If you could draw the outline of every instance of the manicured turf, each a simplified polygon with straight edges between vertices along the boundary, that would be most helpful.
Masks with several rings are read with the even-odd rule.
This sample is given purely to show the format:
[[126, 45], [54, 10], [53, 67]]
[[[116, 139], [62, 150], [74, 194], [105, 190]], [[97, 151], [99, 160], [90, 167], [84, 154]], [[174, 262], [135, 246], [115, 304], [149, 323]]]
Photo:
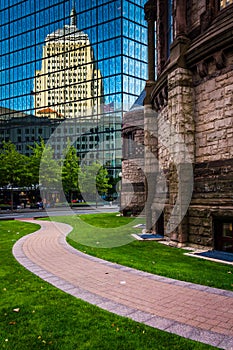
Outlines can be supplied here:
[[115, 350], [174, 349], [213, 349], [215, 348], [195, 342], [148, 327], [125, 318], [119, 317], [75, 298], [59, 290], [40, 279], [28, 271], [15, 260], [12, 254], [12, 247], [17, 239], [37, 229], [37, 225], [15, 221], [0, 221], [0, 310], [0, 348], [12, 350], [39, 350], [43, 349], [60, 350]]
[[[70, 224], [75, 229], [68, 235], [68, 242], [76, 248], [87, 253], [104, 259], [152, 273], [176, 279], [228, 290], [233, 290], [233, 266], [190, 257], [184, 255], [185, 250], [166, 246], [160, 243], [153, 241], [132, 241], [131, 234], [141, 232], [141, 230], [132, 227], [142, 220], [140, 219], [134, 220], [117, 216], [115, 213], [105, 214], [97, 214], [83, 215], [70, 217], [54, 218], [54, 220], [59, 220]], [[119, 226], [121, 222], [122, 226]]]

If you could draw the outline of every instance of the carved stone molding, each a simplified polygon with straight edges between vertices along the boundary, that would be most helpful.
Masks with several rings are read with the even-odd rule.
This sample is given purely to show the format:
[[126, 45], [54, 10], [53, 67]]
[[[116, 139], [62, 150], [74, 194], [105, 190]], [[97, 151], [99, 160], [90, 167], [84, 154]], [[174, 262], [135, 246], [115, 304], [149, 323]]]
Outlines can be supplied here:
[[162, 95], [164, 100], [164, 105], [167, 105], [168, 99], [168, 87], [166, 86], [164, 87], [163, 88], [161, 92]]
[[227, 66], [227, 62], [224, 50], [221, 50], [208, 57], [208, 59], [202, 61], [196, 64], [196, 68], [197, 72], [200, 77], [200, 78], [204, 78], [208, 76], [209, 74], [209, 65], [213, 65], [213, 62], [216, 67], [216, 70], [220, 70], [226, 67]]
[[[195, 40], [192, 40], [188, 49], [185, 56], [186, 60], [187, 67], [192, 68], [197, 66], [198, 62], [202, 62], [204, 58], [208, 58], [208, 61], [212, 59], [217, 51], [221, 51], [232, 47], [232, 37], [233, 23], [232, 19], [233, 13], [233, 6], [228, 6], [224, 11], [220, 11], [216, 16], [212, 18], [211, 23], [209, 23], [210, 18], [211, 20], [211, 11], [214, 11], [214, 5], [208, 9], [210, 12], [202, 15], [206, 18], [206, 23], [207, 29], [201, 35], [197, 36]], [[217, 64], [220, 68], [224, 62], [224, 53], [221, 59], [221, 53], [218, 59], [217, 57]], [[223, 62], [220, 61], [223, 59]], [[213, 3], [213, 1], [210, 2]]]
[[221, 69], [226, 67], [226, 58], [223, 50], [220, 51], [214, 54], [214, 56], [213, 56], [216, 66], [217, 69]]
[[167, 85], [164, 85], [156, 95], [153, 100], [153, 104], [154, 108], [156, 111], [160, 111], [161, 109], [167, 105], [168, 99], [168, 89]]
[[201, 29], [201, 33], [203, 33], [209, 26], [213, 18], [212, 10], [210, 9], [207, 10], [203, 13], [202, 14], [200, 17]]
[[148, 81], [150, 80], [146, 81], [146, 87], [145, 85], [146, 95], [144, 101], [144, 105], [149, 104], [153, 103], [152, 102], [152, 92], [156, 84], [156, 82], [154, 81]]
[[201, 78], [203, 78], [207, 76], [208, 74], [208, 66], [206, 62], [204, 61], [202, 61], [198, 63], [196, 67], [197, 67], [197, 72]]

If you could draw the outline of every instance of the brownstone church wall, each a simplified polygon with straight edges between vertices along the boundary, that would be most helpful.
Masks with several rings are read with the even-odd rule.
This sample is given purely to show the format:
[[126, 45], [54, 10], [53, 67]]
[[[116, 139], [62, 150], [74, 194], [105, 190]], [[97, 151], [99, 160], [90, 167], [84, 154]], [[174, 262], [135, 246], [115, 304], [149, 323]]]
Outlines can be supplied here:
[[[220, 159], [227, 159], [233, 155], [233, 114], [232, 110], [233, 102], [233, 70], [227, 69], [228, 71], [206, 80], [194, 88], [195, 98], [195, 104], [194, 117], [196, 128], [195, 138], [196, 140], [196, 162], [214, 161]], [[232, 63], [233, 61], [233, 57], [231, 57]]]
[[224, 219], [228, 219], [233, 217], [232, 199], [233, 189], [233, 158], [225, 160], [208, 161], [201, 163], [196, 163], [194, 169], [194, 189], [192, 201], [189, 210], [189, 242], [198, 245], [208, 246], [212, 248], [214, 247], [214, 220], [219, 218]]
[[[153, 55], [149, 55], [148, 72], [149, 79], [146, 84], [146, 97], [144, 101], [144, 126], [145, 130], [144, 137], [145, 150], [140, 160], [142, 173], [136, 174], [136, 169], [128, 160], [123, 162], [123, 173], [133, 184], [135, 195], [127, 209], [137, 213], [137, 207], [141, 209], [144, 201], [146, 201], [145, 214], [147, 218], [146, 229], [150, 232], [160, 233], [161, 225], [153, 225], [158, 213], [158, 200], [151, 198], [148, 204], [148, 196], [156, 192], [146, 188], [146, 180], [142, 174], [152, 176], [151, 167], [150, 151], [153, 147], [153, 157], [157, 156], [160, 173], [155, 170], [155, 182], [149, 182], [160, 189], [161, 173], [165, 178], [166, 190], [163, 214], [163, 231], [167, 239], [179, 245], [190, 244], [196, 246], [229, 251], [233, 252], [233, 107], [233, 41], [232, 37], [233, 27], [233, 4], [220, 8], [220, 2], [216, 0], [200, 1], [173, 0], [173, 40], [170, 46], [169, 55], [166, 59], [163, 43], [165, 39], [164, 29], [169, 29], [166, 20], [167, 10], [163, 12], [163, 7], [168, 8], [168, 2], [148, 0], [145, 7], [150, 36], [153, 30], [154, 20], [157, 25], [157, 80], [153, 80]], [[154, 137], [148, 137], [147, 127], [154, 121], [159, 141], [156, 143]], [[130, 118], [137, 121], [138, 114], [132, 111]], [[134, 137], [139, 133], [142, 140], [142, 130], [136, 132], [137, 126], [135, 123]], [[153, 40], [149, 40], [149, 51], [154, 49]], [[126, 138], [129, 134], [125, 125], [123, 132]], [[191, 182], [190, 165], [192, 170], [192, 185]], [[187, 207], [187, 199], [190, 194], [190, 200]], [[144, 196], [142, 190], [144, 182]]]
[[[195, 108], [194, 112], [195, 126], [195, 155], [194, 178], [194, 189], [192, 201], [189, 210], [189, 242], [206, 246], [215, 247], [215, 243], [214, 220], [218, 218], [227, 219], [233, 217], [233, 116], [232, 106], [233, 100], [233, 73], [231, 65], [232, 60], [232, 56], [228, 55], [225, 64], [225, 68], [216, 72], [212, 77], [210, 73], [201, 83], [194, 87], [195, 97]], [[210, 65], [209, 72], [215, 71]]]
[[123, 135], [123, 149], [122, 170], [123, 174], [122, 178], [121, 199], [121, 211], [125, 216], [138, 215], [142, 213], [144, 209], [146, 197], [145, 190], [144, 160], [144, 112], [143, 108], [138, 108], [125, 114], [123, 121], [122, 133]]

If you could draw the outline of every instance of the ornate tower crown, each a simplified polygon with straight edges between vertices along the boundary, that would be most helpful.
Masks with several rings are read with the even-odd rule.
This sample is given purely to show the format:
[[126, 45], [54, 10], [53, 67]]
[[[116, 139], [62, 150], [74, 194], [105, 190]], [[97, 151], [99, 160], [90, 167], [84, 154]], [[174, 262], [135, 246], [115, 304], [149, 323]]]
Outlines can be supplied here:
[[70, 25], [73, 26], [77, 26], [77, 13], [75, 8], [75, 4], [73, 2], [73, 5], [70, 16], [71, 20], [70, 21]]

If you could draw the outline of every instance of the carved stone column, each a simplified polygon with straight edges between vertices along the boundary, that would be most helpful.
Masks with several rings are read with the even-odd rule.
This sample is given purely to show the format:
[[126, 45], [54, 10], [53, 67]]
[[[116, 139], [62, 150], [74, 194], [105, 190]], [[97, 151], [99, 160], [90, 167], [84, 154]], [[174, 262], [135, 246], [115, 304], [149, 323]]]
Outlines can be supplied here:
[[174, 15], [173, 19], [174, 23], [174, 40], [171, 46], [170, 55], [170, 64], [175, 64], [181, 67], [185, 68], [186, 65], [185, 60], [185, 53], [187, 50], [190, 42], [188, 38], [187, 37], [187, 24], [186, 20], [187, 8], [186, 0], [175, 0], [174, 3], [173, 11]]
[[209, 0], [209, 9], [211, 12], [213, 17], [215, 16], [219, 8], [219, 1], [217, 0]]
[[174, 3], [174, 12], [175, 16], [174, 21], [174, 37], [176, 38], [180, 36], [186, 35], [187, 28], [186, 17], [186, 0], [176, 0]]
[[193, 97], [192, 74], [189, 70], [178, 67], [168, 74], [168, 115], [169, 127], [167, 133], [167, 138], [170, 143], [169, 178], [169, 203], [166, 207], [165, 214], [165, 223], [169, 229], [168, 232], [171, 240], [183, 245], [187, 240], [188, 230], [186, 213], [191, 199], [193, 182], [192, 175], [192, 166], [195, 160], [195, 141], [194, 137], [195, 127], [193, 117]]
[[158, 122], [157, 113], [153, 110], [151, 105], [145, 105], [144, 108], [144, 169], [146, 181], [145, 187], [146, 191], [145, 216], [146, 214], [146, 232], [152, 232], [154, 229], [155, 222], [153, 222], [153, 215], [152, 204], [153, 204], [156, 191], [158, 171]]
[[146, 202], [145, 206], [146, 224], [146, 231], [151, 233], [153, 224], [152, 221], [152, 204], [154, 196], [154, 191], [156, 184], [156, 163], [158, 147], [157, 144], [157, 119], [155, 116], [155, 111], [153, 111], [151, 94], [153, 88], [155, 84], [155, 23], [157, 15], [157, 2], [154, 0], [149, 0], [145, 5], [144, 9], [145, 13], [145, 18], [148, 23], [148, 80], [146, 83], [146, 97], [144, 101], [144, 142], [145, 146], [144, 159], [144, 170], [146, 178]]
[[218, 10], [219, 6], [219, 5], [217, 0], [206, 0], [206, 10], [205, 12], [201, 14], [200, 20], [201, 24], [201, 32], [203, 32], [208, 28], [216, 14]]
[[168, 30], [168, 5], [167, 1], [162, 0], [158, 0], [157, 21], [157, 71], [158, 75], [160, 75], [163, 69], [168, 57], [168, 34], [167, 36]]
[[146, 83], [146, 92], [147, 92], [145, 100], [149, 103], [151, 103], [151, 99], [150, 94], [151, 96], [152, 85], [154, 85], [155, 79], [155, 24], [157, 13], [157, 4], [155, 0], [148, 0], [144, 6], [145, 18], [148, 24], [148, 79]]

